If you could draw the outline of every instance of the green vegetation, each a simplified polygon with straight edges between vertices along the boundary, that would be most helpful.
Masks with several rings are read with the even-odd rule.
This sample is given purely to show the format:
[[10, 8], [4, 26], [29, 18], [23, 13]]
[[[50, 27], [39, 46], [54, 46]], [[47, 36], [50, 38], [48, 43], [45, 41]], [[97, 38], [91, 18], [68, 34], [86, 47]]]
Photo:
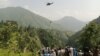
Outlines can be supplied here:
[[[75, 44], [73, 45], [75, 45], [79, 48], [88, 47], [93, 48], [100, 45], [100, 24], [96, 21], [100, 19], [100, 17], [96, 19], [97, 20], [92, 21], [87, 25], [85, 25], [87, 26], [82, 29], [84, 30], [80, 30], [82, 31], [76, 33], [76, 34], [72, 36], [70, 40], [72, 40], [74, 42], [71, 42]], [[100, 21], [99, 20], [99, 22], [100, 22]], [[73, 40], [73, 39], [74, 39], [75, 40]]]
[[80, 36], [82, 38], [80, 38], [78, 43], [82, 45], [80, 46], [83, 47], [87, 46], [91, 48], [92, 48], [100, 44], [100, 40], [99, 42], [100, 38], [100, 25], [97, 24], [92, 22], [91, 24], [90, 22], [89, 26], [88, 24]]
[[70, 34], [71, 36], [71, 32], [66, 30], [67, 32], [68, 33], [64, 32], [62, 31], [64, 31], [62, 27], [60, 25], [53, 22], [43, 17], [29, 11], [23, 8], [19, 7], [7, 7], [9, 8], [4, 8], [0, 9], [0, 22], [1, 20], [0, 25], [0, 56], [16, 56], [14, 55], [19, 56], [35, 56], [37, 55], [39, 50], [44, 47], [63, 47], [66, 43], [68, 39], [67, 36], [67, 34]]
[[53, 47], [61, 47], [65, 45], [67, 38], [65, 33], [55, 30], [51, 29], [52, 30], [44, 29], [36, 28], [29, 26], [27, 27], [19, 26], [16, 21], [8, 21], [4, 22], [2, 20], [0, 23], [0, 56], [36, 56], [38, 55], [38, 51], [43, 47], [48, 47], [46, 46]]

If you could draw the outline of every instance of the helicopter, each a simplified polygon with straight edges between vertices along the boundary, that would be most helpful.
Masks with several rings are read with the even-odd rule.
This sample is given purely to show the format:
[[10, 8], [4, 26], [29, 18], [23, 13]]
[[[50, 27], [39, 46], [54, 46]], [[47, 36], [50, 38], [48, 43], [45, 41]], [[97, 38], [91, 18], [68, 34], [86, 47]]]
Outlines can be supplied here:
[[45, 5], [49, 6], [53, 4], [53, 2], [51, 3], [49, 2]]

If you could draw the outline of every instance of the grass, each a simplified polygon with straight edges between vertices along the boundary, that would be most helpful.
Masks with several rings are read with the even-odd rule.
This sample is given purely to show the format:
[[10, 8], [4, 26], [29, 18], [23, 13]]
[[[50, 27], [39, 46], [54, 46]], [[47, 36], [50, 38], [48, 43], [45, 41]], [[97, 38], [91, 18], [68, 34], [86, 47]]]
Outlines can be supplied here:
[[25, 53], [21, 53], [9, 52], [9, 50], [4, 49], [0, 49], [0, 56], [39, 56], [35, 53], [29, 52]]

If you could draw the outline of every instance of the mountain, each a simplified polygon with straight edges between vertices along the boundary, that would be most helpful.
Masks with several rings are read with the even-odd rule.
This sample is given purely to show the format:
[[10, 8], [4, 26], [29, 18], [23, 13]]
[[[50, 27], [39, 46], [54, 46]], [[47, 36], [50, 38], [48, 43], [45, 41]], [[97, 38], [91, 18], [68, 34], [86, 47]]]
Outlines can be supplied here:
[[[29, 11], [23, 8], [19, 7], [9, 7], [7, 8], [0, 9], [0, 53], [4, 53], [0, 56], [11, 55], [9, 56], [19, 55], [17, 56], [21, 55], [19, 56], [37, 56], [39, 50], [43, 47], [61, 47], [65, 46], [68, 39], [67, 36], [68, 33], [61, 31], [58, 30], [62, 30], [59, 24], [54, 23], [51, 21], [43, 17]], [[26, 55], [28, 53], [32, 54], [31, 53], [33, 54], [31, 55]], [[23, 54], [23, 53], [27, 53], [24, 55]]]
[[16, 21], [17, 21], [19, 25], [27, 26], [31, 25], [29, 26], [33, 26], [37, 28], [49, 29], [53, 28], [54, 29], [59, 29], [60, 30], [61, 29], [59, 25], [54, 23], [46, 18], [31, 12], [31, 11], [28, 10], [21, 7], [7, 7], [9, 8], [4, 8], [0, 9], [0, 21], [4, 20], [3, 21], [9, 20]]
[[[62, 27], [58, 24], [51, 21], [46, 18], [36, 14], [35, 13], [21, 7], [7, 7], [9, 8], [4, 8], [0, 9], [0, 21], [2, 21], [2, 20], [6, 22], [7, 21], [16, 21], [17, 22], [19, 26], [23, 26], [27, 27], [25, 26], [29, 27], [28, 26], [36, 28], [45, 29], [49, 30], [53, 29], [51, 30], [56, 30], [61, 32], [65, 32], [63, 29], [63, 27]], [[68, 30], [66, 30], [66, 33], [65, 35], [64, 33], [62, 37], [62, 38], [66, 38], [68, 36], [65, 36], [66, 34], [70, 35], [72, 35], [72, 32]]]
[[[60, 25], [56, 23], [55, 23], [47, 19], [47, 18], [41, 16], [34, 13], [35, 13], [21, 7], [7, 7], [7, 8], [2, 8], [2, 9], [0, 9], [0, 21], [2, 21], [3, 20], [5, 23], [6, 21], [16, 21], [18, 23], [19, 26], [25, 26], [26, 27], [27, 26], [27, 27], [30, 26], [35, 28], [48, 29], [50, 30], [50, 29], [53, 29], [53, 30], [58, 30], [58, 31], [66, 32], [66, 34], [71, 35], [73, 34], [73, 31], [71, 31], [66, 29], [66, 30], [63, 30], [63, 27]], [[62, 38], [64, 38], [62, 37]], [[64, 35], [65, 36], [65, 35]], [[65, 38], [66, 38], [66, 37]]]
[[81, 30], [83, 26], [84, 27], [86, 24], [86, 23], [76, 19], [76, 18], [68, 16], [65, 17], [59, 20], [55, 21], [55, 23], [59, 24], [63, 27], [65, 28], [66, 31], [66, 29], [72, 31], [76, 31], [74, 32]]

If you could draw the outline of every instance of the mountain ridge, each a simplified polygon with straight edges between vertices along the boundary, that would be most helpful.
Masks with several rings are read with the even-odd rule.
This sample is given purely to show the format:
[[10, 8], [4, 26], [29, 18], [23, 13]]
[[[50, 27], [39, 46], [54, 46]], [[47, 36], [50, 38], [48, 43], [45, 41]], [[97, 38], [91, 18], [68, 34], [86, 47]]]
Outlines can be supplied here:
[[60, 30], [61, 29], [60, 25], [59, 25], [55, 23], [54, 23], [48, 19], [44, 17], [34, 13], [24, 8], [20, 7], [9, 7], [5, 8], [1, 8], [0, 11], [0, 20], [6, 21], [4, 20], [11, 20], [16, 21], [20, 24], [18, 25], [30, 26], [28, 25], [33, 26], [37, 28], [49, 29], [53, 28], [51, 29], [55, 29]]
[[61, 25], [65, 28], [69, 30], [75, 31], [76, 32], [82, 29], [82, 26], [83, 28], [86, 24], [86, 23], [79, 20], [71, 16], [66, 16], [62, 18], [62, 19], [54, 21], [57, 23]]

